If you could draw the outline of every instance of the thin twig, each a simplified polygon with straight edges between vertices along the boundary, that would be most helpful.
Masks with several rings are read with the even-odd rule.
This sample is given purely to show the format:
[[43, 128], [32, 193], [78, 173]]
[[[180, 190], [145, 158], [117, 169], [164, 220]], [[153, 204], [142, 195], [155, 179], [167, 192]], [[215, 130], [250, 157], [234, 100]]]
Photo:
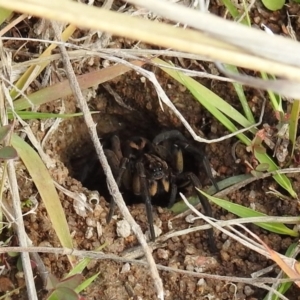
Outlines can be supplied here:
[[[21, 247], [27, 247], [27, 236], [24, 228], [24, 224], [22, 216], [20, 196], [19, 196], [17, 179], [16, 178], [16, 174], [13, 160], [9, 160], [7, 166], [8, 174], [12, 196], [12, 200], [15, 218], [15, 223], [13, 226], [18, 236], [19, 243]], [[38, 299], [37, 296], [32, 269], [30, 261], [29, 253], [22, 253], [21, 257], [25, 278], [28, 296], [29, 299], [32, 300]]]
[[[253, 217], [236, 219], [226, 220], [221, 220], [215, 221], [215, 225], [216, 224], [222, 227], [226, 227], [230, 225], [257, 223], [267, 222], [287, 224], [298, 224], [300, 220], [300, 217], [287, 217], [267, 216], [262, 217]], [[150, 244], [151, 248], [154, 250], [158, 248], [163, 248], [166, 241], [172, 238], [189, 234], [195, 232], [199, 231], [206, 230], [213, 227], [212, 225], [208, 224], [192, 227], [185, 229], [168, 232], [162, 235], [156, 239], [156, 241]], [[143, 252], [140, 247], [136, 247], [133, 249], [125, 250], [122, 254], [122, 256], [131, 259], [135, 259], [139, 258], [143, 256]], [[169, 221], [178, 218], [176, 216]], [[197, 219], [196, 217], [193, 219]]]
[[[107, 179], [107, 183], [110, 193], [117, 204], [124, 217], [129, 223], [133, 231], [136, 235], [145, 253], [145, 255], [149, 264], [149, 269], [155, 285], [159, 299], [164, 299], [163, 286], [162, 281], [157, 270], [156, 266], [149, 247], [141, 230], [131, 215], [124, 201], [116, 183], [101, 144], [98, 137], [96, 129], [96, 125], [93, 120], [87, 104], [83, 96], [70, 62], [66, 49], [63, 45], [59, 46], [61, 52], [64, 65], [70, 84], [71, 88], [80, 108], [83, 113], [84, 119], [87, 125], [89, 133], [96, 150], [99, 159]], [[58, 40], [60, 40], [60, 32], [57, 25], [54, 21], [52, 25]]]
[[9, 22], [5, 27], [0, 30], [0, 37], [4, 36], [8, 31], [17, 26], [17, 24], [18, 24], [29, 17], [28, 16], [27, 14], [23, 14], [19, 16], [15, 19]]
[[[124, 14], [87, 6], [82, 3], [53, 0], [49, 3], [38, 0], [16, 0], [12, 1], [0, 0], [1, 6], [12, 10], [16, 9], [25, 13], [32, 14], [75, 24], [108, 32], [113, 34], [164, 46], [202, 54], [217, 60], [247, 68], [258, 69], [280, 76], [293, 79], [296, 88], [295, 80], [300, 80], [299, 63], [299, 46], [296, 42], [289, 39], [277, 36], [269, 36], [260, 31], [225, 20], [211, 14], [202, 14], [167, 1], [144, 1], [130, 0], [130, 2], [142, 7], [146, 7], [151, 11], [170, 19], [199, 29], [199, 31], [174, 28], [170, 25], [133, 18]], [[112, 19], [117, 19], [113, 26], [111, 25]], [[289, 52], [288, 56], [283, 53]]]
[[[273, 284], [272, 287], [273, 288], [272, 292], [267, 295], [267, 300], [271, 300], [273, 297], [273, 291], [278, 289], [278, 287], [280, 283], [278, 282], [277, 282]], [[293, 250], [291, 254], [290, 252], [290, 257], [295, 258], [299, 255], [300, 249], [299, 245], [297, 245]], [[282, 269], [278, 274], [277, 277], [278, 279], [282, 277], [283, 277], [284, 273]]]
[[[220, 226], [213, 221], [211, 219], [204, 215], [193, 206], [189, 203], [185, 196], [181, 193], [180, 194], [181, 198], [183, 199], [185, 203], [193, 212], [194, 213], [200, 217], [205, 221], [224, 233], [228, 236], [237, 241], [248, 248], [253, 250], [269, 259], [272, 259], [269, 252], [268, 252], [264, 246], [257, 242], [248, 238], [245, 234], [244, 236], [240, 231], [235, 230], [231, 225], [227, 227], [233, 231], [234, 231], [234, 233]], [[288, 263], [292, 260], [291, 259], [281, 254], [277, 253], [278, 256], [287, 263]], [[251, 232], [244, 226], [240, 224], [236, 224], [242, 228], [251, 235], [256, 237], [256, 239], [259, 239], [255, 234]], [[242, 235], [242, 238], [238, 236], [238, 235]]]
[[[15, 168], [13, 160], [7, 160], [7, 171], [12, 199], [13, 213], [14, 217], [13, 228], [17, 233], [19, 241], [20, 247], [27, 247], [27, 236], [25, 230], [21, 207], [20, 202], [19, 190], [17, 181]], [[28, 299], [33, 300], [38, 299], [36, 290], [34, 280], [30, 259], [29, 253], [22, 253], [21, 256], [24, 274], [27, 289]], [[2, 82], [1, 89], [1, 108], [5, 109], [4, 99], [3, 95], [7, 95], [7, 89]], [[8, 124], [7, 113], [3, 113], [1, 122], [4, 125]], [[10, 76], [10, 71], [9, 73], [10, 66], [5, 66], [6, 68], [7, 75]], [[2, 61], [4, 61], [5, 53], [1, 50], [1, 55]], [[11, 105], [12, 103], [11, 99], [6, 97], [9, 104]]]
[[[140, 265], [147, 266], [148, 264], [146, 261], [129, 259], [112, 254], [105, 254], [101, 252], [91, 251], [86, 251], [64, 248], [35, 247], [4, 247], [0, 249], [0, 253], [13, 252], [30, 252], [53, 253], [57, 255], [69, 255], [76, 256], [98, 260], [113, 260], [117, 262], [123, 262]], [[281, 283], [290, 282], [299, 279], [297, 278], [293, 279], [287, 278], [281, 279], [266, 277], [257, 278], [252, 278], [225, 276], [209, 274], [183, 270], [176, 268], [169, 267], [157, 264], [157, 269], [165, 271], [174, 273], [178, 273], [187, 276], [192, 276], [198, 278], [202, 278], [230, 282], [238, 282], [246, 284], [250, 284], [256, 286], [260, 288], [264, 288], [270, 290], [263, 284], [276, 283]]]
[[[52, 253], [58, 255], [68, 255], [94, 259], [99, 260], [113, 260], [117, 262], [126, 262], [141, 265], [147, 266], [148, 262], [144, 260], [140, 260], [130, 259], [118, 256], [114, 254], [109, 254], [101, 252], [93, 251], [81, 250], [65, 248], [47, 247], [0, 247], [0, 253], [15, 252], [27, 252]], [[171, 267], [167, 267], [157, 264], [157, 269], [173, 272], [199, 277], [228, 281], [240, 282], [253, 284], [254, 283], [273, 283], [278, 281], [274, 278], [265, 277], [257, 278], [245, 278], [241, 277], [225, 276], [195, 272], [177, 269]], [[278, 280], [280, 283], [293, 281], [293, 279], [287, 278]], [[294, 280], [300, 280], [300, 275], [299, 277]]]

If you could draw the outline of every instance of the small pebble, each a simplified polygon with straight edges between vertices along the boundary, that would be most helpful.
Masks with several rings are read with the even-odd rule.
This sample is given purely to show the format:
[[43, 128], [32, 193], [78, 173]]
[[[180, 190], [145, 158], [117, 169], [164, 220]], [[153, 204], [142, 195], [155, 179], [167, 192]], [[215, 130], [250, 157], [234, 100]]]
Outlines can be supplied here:
[[95, 220], [90, 218], [91, 217], [87, 217], [86, 220], [86, 224], [90, 227], [96, 227], [97, 225], [96, 221]]
[[254, 292], [254, 291], [250, 286], [246, 285], [244, 288], [244, 294], [247, 296], [251, 296]]
[[77, 197], [73, 202], [73, 207], [75, 211], [78, 215], [82, 217], [86, 217], [87, 213], [86, 212], [86, 204], [87, 200], [86, 196], [82, 193], [78, 193]]
[[157, 253], [158, 258], [166, 260], [169, 259], [169, 254], [170, 254], [168, 250], [163, 249], [159, 249], [158, 248]]
[[103, 234], [103, 230], [102, 226], [100, 222], [97, 222], [97, 226], [96, 224], [98, 238], [100, 238]]
[[120, 273], [123, 274], [129, 272], [131, 268], [129, 263], [125, 263], [122, 268]]
[[187, 217], [186, 215], [185, 221], [190, 224], [193, 224], [195, 221], [195, 216], [191, 214], [190, 213]]
[[93, 235], [94, 228], [92, 227], [87, 227], [87, 229], [85, 233], [85, 238], [87, 239], [91, 239]]
[[125, 238], [129, 236], [131, 233], [131, 229], [129, 223], [125, 220], [120, 220], [122, 221], [118, 221], [116, 225], [117, 225], [117, 227], [116, 231], [118, 236], [121, 237]]
[[223, 250], [227, 251], [230, 247], [231, 245], [231, 241], [232, 240], [228, 239], [223, 243], [222, 247], [222, 251]]

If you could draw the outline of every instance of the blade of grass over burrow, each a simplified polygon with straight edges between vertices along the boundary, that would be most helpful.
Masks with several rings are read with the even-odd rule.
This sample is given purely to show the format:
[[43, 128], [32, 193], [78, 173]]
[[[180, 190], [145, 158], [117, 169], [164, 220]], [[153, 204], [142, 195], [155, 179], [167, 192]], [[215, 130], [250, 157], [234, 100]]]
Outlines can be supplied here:
[[[230, 121], [228, 117], [232, 118], [236, 122], [245, 128], [252, 125], [244, 116], [220, 97], [190, 77], [182, 73], [169, 68], [159, 67], [164, 71], [180, 83], [184, 85], [205, 108], [221, 123], [231, 132], [237, 131], [236, 126]], [[290, 181], [284, 174], [272, 176], [274, 179], [295, 198], [298, 197], [292, 187]], [[270, 169], [269, 167], [268, 172], [277, 170], [278, 166], [274, 162], [267, 154], [256, 155], [255, 151], [255, 156], [259, 161], [261, 163], [269, 163]], [[251, 146], [251, 141], [248, 137], [241, 133], [236, 135], [246, 146]], [[171, 65], [157, 58], [152, 60], [160, 65], [171, 66]], [[258, 129], [253, 128], [249, 131], [256, 133]]]
[[[236, 82], [234, 82], [232, 83], [235, 89], [237, 95], [243, 108], [244, 114], [249, 121], [250, 123], [255, 124], [255, 120], [251, 110], [248, 104], [248, 102], [244, 92], [243, 86], [240, 84]], [[229, 65], [227, 64], [223, 66], [229, 71], [234, 73], [239, 74], [237, 67], [235, 66]]]
[[[14, 109], [18, 111], [21, 110], [31, 108], [32, 106], [36, 106], [47, 103], [60, 98], [64, 98], [68, 96], [72, 95], [72, 93], [68, 79], [61, 82], [45, 88], [33, 93], [29, 95], [27, 99], [23, 97], [18, 99], [14, 101]], [[100, 84], [115, 78], [131, 70], [132, 69], [128, 67], [120, 64], [113, 66], [109, 67], [99, 70], [93, 71], [83, 75], [77, 76], [77, 78], [79, 85], [82, 90], [99, 85]], [[138, 66], [142, 66], [145, 62], [137, 61], [132, 61], [131, 63]], [[30, 101], [29, 103], [28, 98]]]
[[[15, 85], [16, 88], [13, 88], [10, 93], [11, 99], [15, 99], [19, 94], [18, 90], [24, 91], [36, 78], [46, 67], [46, 66], [51, 62], [47, 61], [45, 62], [41, 62], [40, 64], [29, 67], [23, 74], [20, 78]], [[70, 36], [75, 32], [76, 28], [75, 26], [71, 24], [62, 32], [61, 36], [61, 40], [63, 41], [67, 41]], [[39, 56], [42, 57], [46, 57], [50, 55], [51, 55], [53, 49], [54, 50], [57, 46], [57, 44], [52, 44]]]
[[[240, 174], [242, 175], [238, 175], [226, 178], [222, 180], [217, 182], [218, 186], [221, 191], [229, 187], [242, 182], [250, 178], [253, 178], [253, 175], [249, 174]], [[181, 213], [189, 209], [183, 200], [181, 198], [171, 207], [171, 211], [172, 211], [177, 214]], [[199, 198], [197, 197], [193, 197], [193, 196], [188, 198], [189, 203], [195, 206], [199, 203]], [[210, 194], [208, 195], [212, 195], [216, 193], [216, 189], [213, 185], [204, 190], [204, 192]]]
[[225, 126], [231, 131], [233, 132], [237, 130], [235, 126], [227, 117], [232, 119], [243, 127], [245, 128], [254, 124], [249, 121], [237, 110], [230, 105], [220, 97], [202, 85], [192, 78], [183, 74], [183, 73], [169, 68], [167, 67], [173, 66], [160, 59], [156, 58], [152, 61], [161, 65], [165, 65], [167, 68], [161, 67], [160, 68], [176, 80], [188, 88], [190, 91], [203, 106], [209, 111]]
[[[268, 90], [267, 92], [272, 105], [275, 112], [278, 111], [278, 112], [283, 113], [282, 100], [281, 96], [280, 96], [272, 91]], [[261, 72], [261, 77], [265, 80], [275, 80], [275, 77], [271, 75], [269, 75], [263, 72]]]
[[[221, 207], [238, 216], [244, 218], [251, 217], [255, 217], [268, 216], [264, 214], [253, 210], [244, 206], [232, 203], [232, 202], [217, 198], [204, 193], [205, 192], [199, 191], [202, 193], [211, 201]], [[284, 224], [278, 223], [266, 223], [260, 222], [262, 223], [253, 223], [260, 227], [274, 233], [288, 235], [295, 237], [297, 237], [299, 233], [295, 231], [290, 229], [286, 226]]]
[[52, 179], [47, 169], [39, 156], [36, 151], [25, 142], [25, 141], [15, 134], [13, 134], [11, 141], [12, 146], [17, 150], [18, 154], [22, 160], [34, 182], [38, 190], [42, 200], [43, 201], [52, 224], [62, 246], [68, 248], [72, 248], [72, 238], [71, 238], [65, 214], [63, 209]]
[[[205, 92], [206, 88], [191, 78], [192, 82], [187, 84], [187, 80], [185, 80], [184, 84], [191, 92], [200, 103], [208, 109], [210, 113], [214, 115], [224, 126], [232, 132], [237, 130], [233, 124], [226, 116], [222, 114], [223, 109], [218, 110], [217, 102], [215, 97], [209, 97], [211, 94], [216, 95], [211, 92], [206, 94]], [[297, 198], [297, 195], [293, 189], [290, 181], [287, 176], [283, 174], [279, 174], [273, 176], [277, 183], [281, 185], [285, 189], [289, 192], [292, 197]], [[256, 150], [254, 153], [256, 160], [257, 158], [260, 163], [269, 164], [268, 172], [277, 171], [279, 168], [271, 158], [266, 154], [258, 153]], [[237, 137], [247, 146], [251, 145], [251, 141], [243, 134], [238, 134]], [[219, 107], [230, 105], [222, 99], [222, 103], [219, 103]], [[211, 107], [210, 103], [213, 103], [213, 107]], [[228, 113], [231, 109], [227, 109]], [[252, 132], [254, 130], [249, 130]], [[215, 112], [219, 112], [216, 114]]]

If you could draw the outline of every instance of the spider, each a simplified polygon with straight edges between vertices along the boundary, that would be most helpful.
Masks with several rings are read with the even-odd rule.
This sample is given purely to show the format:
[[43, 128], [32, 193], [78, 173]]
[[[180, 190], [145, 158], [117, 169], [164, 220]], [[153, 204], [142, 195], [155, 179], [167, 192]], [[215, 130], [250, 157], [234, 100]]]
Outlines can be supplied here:
[[[153, 222], [152, 207], [152, 199], [160, 195], [167, 196], [169, 209], [175, 203], [178, 189], [191, 184], [195, 189], [207, 216], [212, 216], [212, 211], [208, 200], [196, 189], [201, 187], [200, 181], [194, 172], [185, 172], [184, 163], [184, 154], [189, 154], [192, 159], [193, 166], [198, 166], [202, 164], [207, 174], [218, 192], [219, 188], [212, 175], [209, 162], [205, 155], [196, 147], [189, 143], [185, 137], [177, 130], [170, 130], [158, 134], [151, 142], [143, 137], [137, 136], [131, 138], [121, 145], [119, 137], [115, 134], [111, 139], [110, 144], [110, 149], [104, 150], [119, 188], [132, 191], [134, 195], [140, 196], [145, 204], [147, 217], [149, 225], [151, 240], [155, 241], [155, 234]], [[115, 202], [111, 198], [109, 212], [107, 218], [107, 224], [111, 221], [115, 208]], [[216, 250], [214, 242], [212, 228], [209, 232], [209, 242], [212, 249]]]

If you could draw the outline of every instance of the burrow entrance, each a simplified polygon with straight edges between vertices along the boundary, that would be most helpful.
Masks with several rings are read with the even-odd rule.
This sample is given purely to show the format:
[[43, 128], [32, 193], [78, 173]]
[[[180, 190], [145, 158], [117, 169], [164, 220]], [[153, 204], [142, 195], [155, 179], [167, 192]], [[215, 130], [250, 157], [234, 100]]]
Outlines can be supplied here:
[[[142, 82], [140, 76], [130, 80], [130, 84], [122, 88], [118, 85], [118, 81], [112, 84], [111, 88], [115, 90], [119, 97], [116, 102], [115, 95], [111, 95], [107, 90], [102, 87], [98, 88], [96, 92], [97, 96], [90, 100], [89, 105], [91, 111], [99, 111], [99, 113], [92, 115], [97, 126], [98, 135], [104, 148], [110, 143], [110, 139], [114, 134], [118, 135], [122, 143], [135, 136], [140, 136], [152, 141], [155, 136], [163, 131], [177, 129], [181, 132], [192, 142], [192, 138], [187, 133], [181, 125], [177, 117], [164, 105], [162, 109], [155, 91], [152, 87]], [[98, 190], [108, 202], [110, 198], [107, 188], [106, 180], [92, 144], [89, 138], [87, 128], [81, 117], [71, 121], [70, 125], [74, 130], [65, 151], [62, 155], [61, 159], [68, 168], [71, 176], [81, 182], [83, 186], [91, 190]], [[199, 126], [204, 131], [208, 131], [210, 127], [208, 125], [208, 117], [201, 117], [200, 107], [188, 92], [179, 91], [175, 92], [175, 86], [168, 81], [165, 85], [169, 87], [170, 97], [176, 97], [175, 102], [176, 106], [180, 109], [190, 123], [195, 126]], [[197, 173], [204, 184], [209, 183], [207, 176], [204, 171], [199, 172], [191, 155], [185, 154], [185, 165], [188, 165], [188, 170]], [[140, 197], [134, 197], [132, 193], [124, 193], [125, 202], [130, 203], [140, 202]], [[168, 203], [164, 194], [163, 201], [160, 196], [157, 201], [153, 198], [153, 203], [164, 207]], [[204, 146], [199, 143], [195, 145], [205, 153]], [[122, 81], [122, 86], [126, 80], [125, 76]], [[144, 90], [143, 94], [140, 90]]]

